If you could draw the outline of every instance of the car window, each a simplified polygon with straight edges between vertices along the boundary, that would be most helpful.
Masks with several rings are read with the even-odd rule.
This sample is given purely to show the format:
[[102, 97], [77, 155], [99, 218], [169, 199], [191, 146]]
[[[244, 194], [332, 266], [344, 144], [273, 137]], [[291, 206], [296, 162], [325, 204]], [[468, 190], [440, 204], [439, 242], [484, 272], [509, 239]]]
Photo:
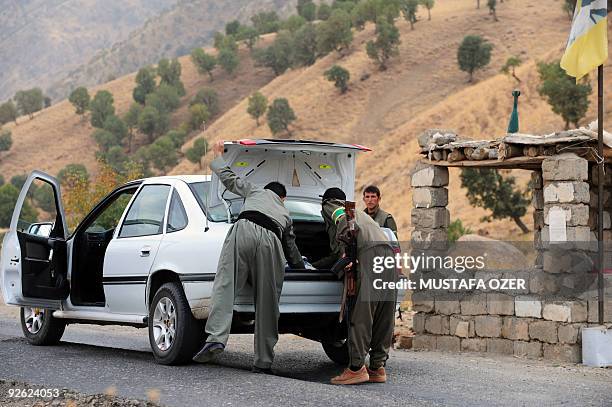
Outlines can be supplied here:
[[136, 188], [132, 189], [126, 190], [118, 194], [112, 202], [98, 214], [94, 220], [87, 226], [86, 233], [103, 233], [112, 230], [116, 228], [125, 209], [136, 191]]
[[170, 185], [145, 185], [140, 191], [128, 211], [120, 231], [119, 238], [135, 237], [161, 234], [163, 230], [163, 224], [167, 200], [170, 189]]
[[217, 222], [227, 222], [227, 213], [224, 206], [218, 206], [210, 208], [206, 214], [206, 202], [209, 191], [211, 181], [206, 181], [204, 182], [200, 182], [190, 183], [189, 186], [202, 210], [208, 217], [210, 221]]
[[291, 216], [294, 221], [319, 222], [324, 222], [321, 213], [321, 204], [319, 203], [307, 202], [291, 200], [286, 200], [284, 204], [286, 208], [290, 213]]
[[167, 228], [167, 233], [170, 233], [182, 230], [187, 227], [188, 221], [187, 215], [183, 204], [177, 191], [173, 190], [169, 211], [168, 217]]
[[[46, 224], [53, 225], [57, 217], [57, 210], [54, 186], [49, 183], [40, 179], [34, 179], [27, 192], [26, 197], [20, 212], [17, 224], [17, 231], [40, 236], [44, 233], [49, 233], [45, 236], [51, 235], [51, 230], [41, 230], [41, 225]], [[19, 192], [15, 190], [15, 201]]]

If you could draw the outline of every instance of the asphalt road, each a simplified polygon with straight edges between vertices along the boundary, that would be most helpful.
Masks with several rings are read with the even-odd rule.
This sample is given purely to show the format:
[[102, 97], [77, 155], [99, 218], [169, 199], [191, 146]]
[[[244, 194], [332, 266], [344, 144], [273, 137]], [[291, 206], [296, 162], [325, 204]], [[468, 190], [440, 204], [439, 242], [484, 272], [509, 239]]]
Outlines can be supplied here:
[[252, 361], [252, 335], [237, 335], [232, 337], [227, 350], [214, 365], [194, 365], [171, 367], [156, 365], [149, 349], [146, 331], [130, 328], [78, 325], [68, 326], [61, 345], [53, 347], [35, 347], [25, 343], [17, 320], [10, 314], [0, 312], [0, 379], [12, 380], [50, 387], [68, 388], [83, 394], [105, 393], [112, 387], [118, 396], [145, 400], [153, 394], [166, 406], [194, 406], [241, 405], [258, 406], [297, 405], [324, 405], [379, 406], [385, 405], [452, 406], [478, 405], [489, 406], [608, 406], [612, 405], [612, 369], [596, 369], [573, 365], [559, 365], [538, 361], [528, 361], [504, 357], [494, 358], [471, 354], [456, 355], [432, 352], [393, 351], [388, 364], [389, 383], [342, 387], [328, 385], [328, 379], [340, 369], [326, 358], [319, 344], [289, 335], [282, 337], [277, 347], [276, 376], [253, 374], [249, 372]]

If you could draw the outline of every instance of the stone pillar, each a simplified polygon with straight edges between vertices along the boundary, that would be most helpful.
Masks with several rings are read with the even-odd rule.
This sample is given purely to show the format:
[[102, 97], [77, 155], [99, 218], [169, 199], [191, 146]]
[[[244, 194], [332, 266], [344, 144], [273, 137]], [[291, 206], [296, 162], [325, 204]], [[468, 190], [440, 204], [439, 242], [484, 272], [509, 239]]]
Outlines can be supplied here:
[[[433, 253], [447, 249], [448, 244], [447, 231], [450, 221], [450, 215], [447, 209], [449, 173], [447, 168], [418, 162], [413, 172], [411, 180], [413, 203], [411, 218], [413, 229], [411, 237], [411, 247], [413, 255], [417, 253]], [[415, 291], [412, 295], [413, 310], [417, 312], [413, 319], [413, 328], [415, 335], [413, 343], [414, 349], [426, 349], [431, 350], [438, 349], [459, 351], [459, 337], [442, 337], [437, 335], [449, 335], [450, 321], [449, 312], [441, 316], [436, 309], [434, 298], [424, 292]]]
[[534, 235], [534, 247], [537, 254], [535, 264], [537, 268], [541, 268], [543, 265], [542, 231], [545, 225], [544, 214], [544, 205], [543, 184], [542, 171], [533, 171], [531, 175], [532, 200], [532, 204], [534, 211], [533, 215]]

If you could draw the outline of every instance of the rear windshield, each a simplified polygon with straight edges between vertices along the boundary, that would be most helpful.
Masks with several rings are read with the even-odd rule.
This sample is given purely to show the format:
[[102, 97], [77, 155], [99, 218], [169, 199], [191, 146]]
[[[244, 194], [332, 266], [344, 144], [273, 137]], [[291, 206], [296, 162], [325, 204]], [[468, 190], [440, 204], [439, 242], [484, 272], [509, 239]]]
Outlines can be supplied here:
[[[321, 205], [317, 203], [300, 201], [287, 199], [284, 204], [294, 221], [311, 222], [324, 222], [321, 213]], [[191, 183], [189, 185], [201, 208], [205, 212], [206, 205], [205, 205], [210, 186], [210, 181]], [[214, 222], [227, 222], [227, 213], [224, 207], [216, 207], [210, 209], [207, 215], [209, 219]]]

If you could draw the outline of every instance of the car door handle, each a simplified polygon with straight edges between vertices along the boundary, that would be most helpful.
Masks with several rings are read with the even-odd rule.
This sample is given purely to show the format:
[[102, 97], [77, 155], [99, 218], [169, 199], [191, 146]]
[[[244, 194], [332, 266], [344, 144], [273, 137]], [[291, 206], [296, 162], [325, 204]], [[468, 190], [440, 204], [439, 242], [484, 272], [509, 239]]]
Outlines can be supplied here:
[[10, 261], [14, 263], [18, 263], [20, 260], [20, 258], [19, 257], [15, 257], [10, 260]]
[[149, 256], [151, 252], [151, 248], [148, 246], [146, 246], [142, 248], [141, 247], [140, 254], [141, 252], [140, 256], [143, 257], [147, 257]]

